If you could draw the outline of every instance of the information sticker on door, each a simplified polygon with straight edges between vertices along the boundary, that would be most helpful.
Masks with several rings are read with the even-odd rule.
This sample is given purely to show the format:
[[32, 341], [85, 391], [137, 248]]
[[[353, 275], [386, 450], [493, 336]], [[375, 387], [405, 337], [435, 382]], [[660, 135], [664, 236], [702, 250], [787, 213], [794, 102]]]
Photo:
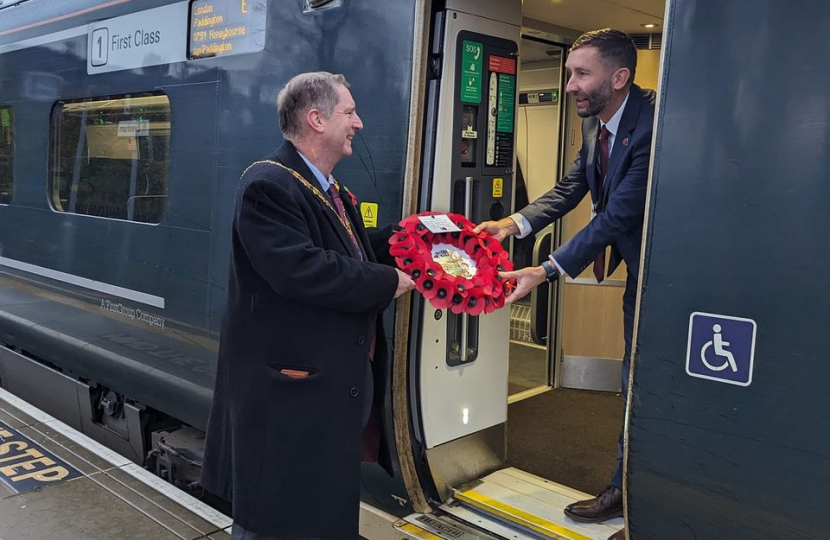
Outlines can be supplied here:
[[497, 177], [498, 178], [493, 178], [492, 193], [493, 198], [498, 199], [503, 197], [503, 178]]

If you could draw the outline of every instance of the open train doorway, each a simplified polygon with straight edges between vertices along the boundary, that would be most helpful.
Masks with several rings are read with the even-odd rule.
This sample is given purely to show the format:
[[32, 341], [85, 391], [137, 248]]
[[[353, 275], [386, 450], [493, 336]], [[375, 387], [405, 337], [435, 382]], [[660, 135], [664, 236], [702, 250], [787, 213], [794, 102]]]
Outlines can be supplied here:
[[[599, 284], [589, 268], [576, 278], [566, 277], [553, 286], [543, 284], [511, 307], [507, 464], [588, 493], [597, 493], [607, 484], [617, 456], [617, 439], [624, 415], [624, 403], [620, 393], [622, 356], [624, 351], [622, 297], [625, 288], [626, 270], [624, 263]], [[548, 191], [565, 174], [581, 148], [581, 121], [572, 98], [564, 91], [567, 79], [564, 67], [571, 38], [525, 27], [522, 34], [517, 121], [516, 211]], [[587, 198], [559, 222], [520, 240], [514, 240], [514, 261], [517, 268], [539, 264], [556, 248], [582, 229], [591, 218], [591, 201]], [[628, 29], [639, 51], [635, 83], [644, 88], [657, 90], [661, 36], [658, 30], [653, 33], [636, 33]]]
[[[434, 500], [443, 502], [442, 511], [468, 521], [475, 515], [511, 522], [544, 538], [607, 538], [623, 526], [620, 517], [600, 524], [580, 524], [563, 516], [567, 504], [592, 497], [609, 484], [617, 461], [617, 442], [624, 416], [621, 382], [623, 343], [621, 268], [601, 284], [587, 275], [564, 276], [552, 285], [543, 284], [503, 312], [478, 317], [474, 324], [457, 325], [428, 307], [420, 312], [417, 387], [419, 433]], [[517, 211], [554, 187], [583, 147], [582, 124], [574, 101], [566, 93], [566, 63], [570, 46], [584, 31], [613, 26], [635, 36], [646, 60], [638, 59], [636, 84], [656, 90], [660, 34], [638, 34], [640, 20], [662, 22], [664, 2], [627, 2], [624, 6], [599, 0], [556, 4], [524, 0], [520, 27], [516, 27], [507, 4], [498, 4], [505, 18], [461, 13], [471, 5], [460, 3], [459, 14], [449, 9], [444, 19], [442, 79], [432, 89], [437, 105], [435, 153], [429, 198], [421, 209], [443, 211], [469, 210], [467, 217], [476, 222], [510, 216], [510, 208], [494, 216], [490, 185], [504, 174], [504, 195]], [[537, 266], [591, 220], [591, 202], [588, 197], [566, 217], [512, 244], [515, 268]], [[474, 61], [463, 62], [470, 45], [486, 59], [485, 74], [494, 83], [473, 98], [467, 97], [463, 69], [479, 70]], [[502, 136], [480, 117], [482, 103], [498, 103], [494, 125], [508, 127]], [[495, 132], [503, 162], [487, 168], [490, 131]], [[504, 88], [515, 86], [514, 113], [503, 102]], [[500, 70], [516, 57], [516, 79]], [[469, 144], [474, 132], [482, 134], [488, 144]], [[457, 361], [452, 352], [462, 350], [469, 353]], [[458, 186], [470, 185], [469, 194]], [[504, 144], [512, 135], [513, 147]]]
[[[509, 466], [587, 493], [598, 493], [607, 483], [616, 459], [616, 442], [623, 417], [623, 403], [619, 394], [622, 339], [621, 289], [596, 284], [596, 279], [580, 276], [552, 284], [544, 283], [511, 306], [506, 459]], [[520, 46], [520, 59], [516, 144], [517, 150], [515, 207], [517, 211], [546, 193], [568, 169], [580, 149], [580, 119], [565, 91], [566, 80], [565, 61], [571, 40], [524, 28]], [[560, 245], [588, 222], [583, 215], [586, 208], [590, 219], [590, 202], [586, 200], [563, 220], [513, 242], [513, 258], [516, 268], [538, 266]], [[582, 320], [599, 315], [604, 324], [601, 328], [588, 328]], [[611, 325], [614, 331], [602, 334]]]

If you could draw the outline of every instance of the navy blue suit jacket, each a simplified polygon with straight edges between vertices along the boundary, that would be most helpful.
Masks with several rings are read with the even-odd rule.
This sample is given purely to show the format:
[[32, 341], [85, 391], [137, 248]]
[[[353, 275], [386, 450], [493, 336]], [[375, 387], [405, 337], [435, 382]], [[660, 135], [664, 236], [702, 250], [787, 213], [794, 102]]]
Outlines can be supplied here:
[[614, 272], [622, 259], [626, 262], [629, 274], [634, 278], [638, 276], [642, 233], [653, 126], [655, 93], [633, 84], [614, 141], [605, 182], [600, 179], [598, 136], [600, 123], [597, 117], [585, 118], [582, 124], [582, 148], [566, 175], [547, 193], [520, 211], [530, 223], [534, 231], [538, 231], [564, 215], [578, 205], [589, 191], [598, 215], [585, 227], [553, 253], [554, 258], [568, 275], [575, 277], [591, 264], [600, 252], [608, 246], [612, 247], [608, 273]]

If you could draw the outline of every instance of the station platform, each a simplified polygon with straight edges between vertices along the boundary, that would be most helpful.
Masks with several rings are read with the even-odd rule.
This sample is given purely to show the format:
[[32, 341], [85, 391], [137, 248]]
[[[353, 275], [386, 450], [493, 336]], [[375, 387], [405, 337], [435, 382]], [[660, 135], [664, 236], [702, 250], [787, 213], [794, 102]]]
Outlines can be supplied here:
[[[232, 522], [230, 518], [5, 390], [0, 387], [0, 540], [229, 540]], [[604, 540], [624, 525], [621, 517], [602, 524], [585, 525], [566, 519], [561, 511], [567, 504], [589, 496], [584, 493], [514, 468], [506, 468], [455, 490], [452, 499], [430, 514], [413, 514], [401, 520], [361, 502], [361, 538], [383, 540]]]
[[0, 389], [0, 540], [148, 540], [229, 540], [231, 519], [70, 427], [26, 403], [4, 389]]

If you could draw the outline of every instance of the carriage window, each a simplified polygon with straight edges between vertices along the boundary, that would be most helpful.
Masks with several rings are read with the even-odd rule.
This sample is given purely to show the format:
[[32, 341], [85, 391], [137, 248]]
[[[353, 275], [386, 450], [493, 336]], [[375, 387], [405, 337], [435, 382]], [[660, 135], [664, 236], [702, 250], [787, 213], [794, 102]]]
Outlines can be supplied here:
[[170, 109], [168, 96], [156, 94], [144, 94], [74, 102], [58, 102], [53, 111], [52, 159], [50, 193], [51, 204], [57, 211], [148, 223], [160, 223], [165, 213], [168, 188], [170, 149]]
[[7, 204], [11, 201], [13, 188], [13, 172], [14, 144], [13, 134], [14, 136], [12, 108], [8, 106], [0, 106], [0, 204]]

